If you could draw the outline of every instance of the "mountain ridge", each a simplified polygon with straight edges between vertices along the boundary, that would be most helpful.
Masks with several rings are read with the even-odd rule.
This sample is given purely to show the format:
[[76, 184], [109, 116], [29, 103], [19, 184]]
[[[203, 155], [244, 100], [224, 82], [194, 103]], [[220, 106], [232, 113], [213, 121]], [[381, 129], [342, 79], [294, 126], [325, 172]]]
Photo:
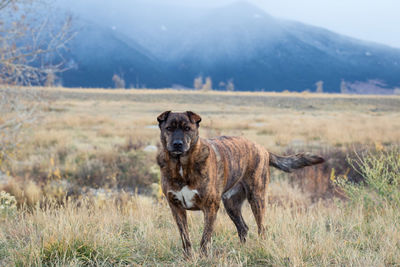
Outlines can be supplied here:
[[[116, 48], [120, 56], [108, 50], [110, 63], [102, 62], [106, 65], [120, 64], [128, 85], [163, 88], [178, 84], [184, 87], [192, 87], [194, 78], [198, 76], [211, 77], [217, 89], [218, 84], [229, 80], [233, 81], [237, 90], [254, 91], [260, 90], [275, 91], [289, 90], [300, 91], [313, 88], [315, 83], [320, 80], [324, 82], [324, 90], [328, 92], [340, 92], [342, 80], [354, 85], [370, 81], [380, 81], [376, 85], [386, 89], [400, 87], [400, 49], [361, 40], [338, 34], [320, 27], [310, 26], [303, 23], [273, 17], [255, 6], [242, 1], [230, 5], [208, 10], [203, 9], [198, 12], [191, 8], [184, 17], [179, 17], [179, 12], [185, 12], [183, 7], [177, 14], [166, 8], [165, 14], [159, 15], [160, 10], [154, 13], [159, 16], [152, 19], [149, 5], [141, 18], [139, 8], [133, 13], [137, 15], [132, 21], [125, 17], [118, 18], [113, 23], [112, 18], [103, 17], [106, 24], [102, 25], [100, 20], [91, 22], [96, 31], [105, 31], [112, 27], [112, 38], [105, 38], [100, 42], [122, 42], [121, 47], [131, 42], [135, 45], [129, 49]], [[64, 86], [71, 86], [69, 79], [73, 74], [73, 70], [63, 77]], [[110, 67], [108, 77], [112, 76], [118, 67]], [[84, 47], [77, 45], [72, 49], [86, 51]], [[112, 81], [106, 82], [104, 87], [112, 87]], [[119, 31], [120, 25], [126, 29]], [[121, 60], [111, 60], [118, 56]], [[138, 76], [141, 82], [135, 82]], [[92, 86], [86, 81], [85, 86]], [[102, 83], [92, 83], [98, 86]], [[142, 21], [143, 25], [137, 22]]]

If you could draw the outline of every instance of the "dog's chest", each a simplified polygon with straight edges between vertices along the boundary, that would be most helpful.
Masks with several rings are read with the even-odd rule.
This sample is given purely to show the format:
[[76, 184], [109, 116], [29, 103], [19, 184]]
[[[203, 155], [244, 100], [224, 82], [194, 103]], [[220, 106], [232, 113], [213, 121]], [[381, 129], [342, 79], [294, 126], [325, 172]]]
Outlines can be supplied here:
[[179, 191], [169, 190], [168, 193], [173, 200], [175, 202], [179, 202], [179, 204], [183, 206], [186, 209], [191, 209], [195, 207], [195, 200], [197, 196], [198, 198], [199, 192], [195, 189], [191, 189], [189, 186], [185, 185]]
[[198, 190], [192, 184], [189, 179], [191, 175], [187, 169], [182, 168], [182, 165], [178, 165], [177, 171], [178, 177], [177, 175], [177, 180], [173, 179], [180, 182], [173, 182], [169, 190], [168, 191], [168, 195], [169, 199], [186, 209], [197, 209], [196, 203], [200, 199], [200, 195]]

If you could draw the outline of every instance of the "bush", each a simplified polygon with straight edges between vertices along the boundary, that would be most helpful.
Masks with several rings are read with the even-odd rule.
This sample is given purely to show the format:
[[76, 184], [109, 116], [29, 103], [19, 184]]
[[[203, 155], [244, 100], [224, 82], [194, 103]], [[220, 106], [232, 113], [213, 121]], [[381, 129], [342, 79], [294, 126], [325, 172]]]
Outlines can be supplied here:
[[70, 179], [81, 186], [86, 186], [96, 188], [100, 188], [104, 187], [109, 188], [120, 188], [142, 191], [149, 191], [152, 183], [158, 183], [158, 175], [152, 171], [148, 163], [149, 161], [145, 153], [134, 151], [129, 152], [111, 153], [101, 153], [93, 155], [89, 155], [88, 158], [79, 163], [77, 171]]
[[6, 217], [15, 213], [17, 208], [16, 205], [17, 202], [16, 201], [15, 197], [3, 191], [1, 191], [0, 194], [0, 218], [5, 217]]
[[359, 156], [355, 159], [349, 159], [349, 163], [355, 169], [359, 170], [360, 175], [364, 178], [362, 183], [356, 183], [350, 180], [344, 175], [339, 176], [335, 178], [335, 182], [346, 194], [349, 199], [354, 202], [363, 202], [365, 207], [375, 209], [387, 205], [394, 207], [398, 207], [400, 204], [400, 148], [396, 147], [386, 151], [382, 151], [374, 153], [369, 152]]
[[[320, 155], [325, 159], [325, 163], [297, 170], [289, 175], [289, 182], [293, 185], [297, 186], [304, 191], [311, 194], [311, 197], [314, 202], [320, 199], [325, 199], [335, 197], [343, 197], [343, 191], [335, 185], [334, 178], [338, 176], [344, 176], [350, 181], [356, 183], [362, 182], [364, 178], [360, 172], [358, 166], [350, 164], [349, 159], [357, 158], [357, 155], [366, 153], [366, 151], [375, 151], [375, 148], [367, 146], [352, 146], [354, 147], [342, 148], [326, 148], [321, 151], [314, 151], [313, 153]], [[288, 149], [284, 154], [288, 155], [298, 153], [299, 151], [292, 149]], [[301, 151], [313, 151], [313, 148], [301, 148]]]

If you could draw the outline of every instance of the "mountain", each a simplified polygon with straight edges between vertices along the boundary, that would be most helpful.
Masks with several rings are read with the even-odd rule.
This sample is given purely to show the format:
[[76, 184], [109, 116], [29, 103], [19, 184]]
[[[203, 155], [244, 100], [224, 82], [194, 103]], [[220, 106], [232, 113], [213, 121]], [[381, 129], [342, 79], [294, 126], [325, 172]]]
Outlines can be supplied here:
[[96, 87], [109, 88], [114, 86], [112, 78], [114, 73], [125, 80], [126, 86], [131, 87], [157, 87], [162, 84], [170, 84], [170, 82], [165, 74], [167, 72], [149, 52], [134, 41], [111, 29], [108, 29], [86, 21], [80, 21], [77, 35], [69, 45], [69, 52], [63, 56], [67, 59], [67, 64], [68, 70], [62, 74], [62, 82], [64, 86], [71, 87]]
[[[222, 82], [233, 81], [236, 90], [302, 91], [308, 89], [314, 89], [316, 81], [324, 81], [324, 92], [339, 92], [344, 82], [349, 89], [373, 82], [376, 88], [386, 89], [400, 87], [400, 50], [386, 46], [362, 41], [334, 33], [324, 29], [273, 17], [257, 7], [245, 2], [239, 2], [217, 8], [200, 8], [181, 7], [153, 2], [134, 1], [133, 9], [127, 9], [126, 5], [100, 1], [92, 11], [90, 0], [86, 0], [87, 8], [74, 9], [78, 15], [91, 22], [82, 22], [84, 29], [75, 40], [71, 50], [71, 55], [78, 69], [63, 74], [64, 86], [97, 86], [108, 87], [112, 86], [111, 76], [121, 73], [128, 84], [138, 84], [158, 88], [178, 84], [184, 87], [193, 87], [193, 81], [196, 76], [211, 77], [215, 88]], [[356, 92], [363, 92], [361, 88]]]

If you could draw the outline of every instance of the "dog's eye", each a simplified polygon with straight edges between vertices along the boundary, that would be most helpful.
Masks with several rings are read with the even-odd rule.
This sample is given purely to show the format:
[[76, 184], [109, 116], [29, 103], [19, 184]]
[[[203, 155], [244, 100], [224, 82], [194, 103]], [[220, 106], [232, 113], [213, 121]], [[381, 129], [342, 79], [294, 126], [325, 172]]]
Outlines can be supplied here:
[[169, 126], [165, 128], [169, 131], [172, 131], [173, 129], [173, 128]]
[[187, 126], [185, 127], [184, 128], [185, 131], [190, 131], [191, 129], [191, 128]]

